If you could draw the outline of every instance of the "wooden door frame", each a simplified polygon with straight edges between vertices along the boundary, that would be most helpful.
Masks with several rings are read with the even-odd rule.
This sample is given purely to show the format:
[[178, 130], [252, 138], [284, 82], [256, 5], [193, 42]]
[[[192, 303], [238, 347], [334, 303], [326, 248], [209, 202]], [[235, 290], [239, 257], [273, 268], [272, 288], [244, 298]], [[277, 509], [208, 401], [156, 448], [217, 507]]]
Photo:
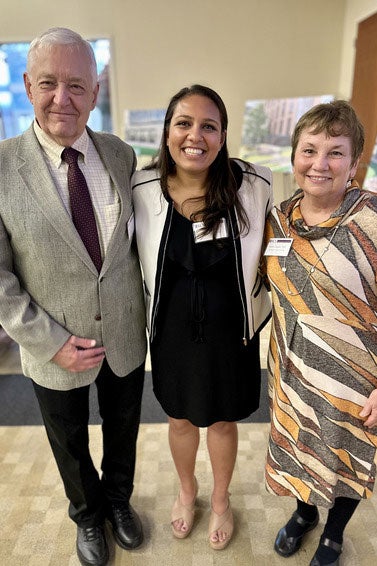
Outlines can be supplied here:
[[356, 179], [362, 187], [366, 175], [376, 141], [377, 133], [377, 12], [359, 23], [358, 28], [358, 33], [356, 41], [356, 51], [352, 94], [351, 103], [364, 127], [365, 133], [365, 144], [363, 152], [356, 175]]

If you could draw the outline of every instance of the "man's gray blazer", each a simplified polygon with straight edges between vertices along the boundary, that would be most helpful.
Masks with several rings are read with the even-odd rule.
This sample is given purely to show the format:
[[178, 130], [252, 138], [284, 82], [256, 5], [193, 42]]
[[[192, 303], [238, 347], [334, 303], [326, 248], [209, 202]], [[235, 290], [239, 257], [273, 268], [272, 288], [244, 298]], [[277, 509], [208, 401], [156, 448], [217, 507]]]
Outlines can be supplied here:
[[100, 274], [96, 270], [57, 192], [44, 159], [41, 149], [31, 126], [22, 136], [0, 142], [0, 323], [12, 338], [20, 344], [23, 372], [37, 383], [48, 388], [63, 390], [79, 387], [94, 382], [100, 368], [78, 373], [66, 371], [50, 361], [71, 334], [96, 340], [97, 344], [105, 346], [107, 360], [115, 375], [124, 376], [144, 362], [146, 345], [144, 302], [139, 264], [134, 245], [130, 178], [135, 168], [135, 156], [133, 150], [118, 138], [109, 134], [88, 132], [109, 174], [121, 202], [120, 216], [108, 247]]

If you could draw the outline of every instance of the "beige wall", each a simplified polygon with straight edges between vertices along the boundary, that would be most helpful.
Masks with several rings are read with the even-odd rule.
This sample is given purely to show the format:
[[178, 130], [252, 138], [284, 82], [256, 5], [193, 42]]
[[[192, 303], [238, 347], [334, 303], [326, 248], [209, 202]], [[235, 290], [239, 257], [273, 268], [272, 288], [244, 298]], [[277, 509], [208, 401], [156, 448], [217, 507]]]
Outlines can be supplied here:
[[377, 1], [357, 0], [321, 0], [311, 3], [294, 0], [170, 0], [64, 0], [66, 15], [62, 16], [62, 3], [55, 0], [0, 0], [0, 41], [29, 40], [48, 27], [59, 25], [71, 27], [87, 38], [108, 37], [112, 40], [112, 95], [114, 122], [117, 134], [123, 136], [123, 109], [165, 107], [171, 96], [180, 88], [193, 82], [202, 82], [218, 90], [227, 105], [230, 118], [230, 126], [228, 134], [230, 153], [236, 154], [239, 146], [244, 105], [246, 99], [300, 96], [331, 93], [348, 97], [351, 90], [354, 39], [356, 22], [377, 9]]

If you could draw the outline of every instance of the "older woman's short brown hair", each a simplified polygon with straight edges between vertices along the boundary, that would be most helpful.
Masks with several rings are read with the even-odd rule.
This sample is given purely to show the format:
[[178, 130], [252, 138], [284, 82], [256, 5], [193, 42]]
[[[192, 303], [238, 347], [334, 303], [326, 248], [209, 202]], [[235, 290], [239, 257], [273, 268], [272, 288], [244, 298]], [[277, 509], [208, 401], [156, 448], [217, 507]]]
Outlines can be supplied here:
[[355, 112], [351, 105], [347, 102], [343, 100], [337, 100], [330, 102], [317, 105], [312, 108], [303, 115], [296, 124], [291, 140], [292, 149], [291, 156], [291, 162], [293, 164], [298, 142], [303, 130], [309, 130], [313, 134], [324, 132], [330, 137], [345, 136], [349, 137], [351, 141], [352, 153], [352, 164], [354, 164], [360, 156], [363, 150], [364, 144], [364, 129]]

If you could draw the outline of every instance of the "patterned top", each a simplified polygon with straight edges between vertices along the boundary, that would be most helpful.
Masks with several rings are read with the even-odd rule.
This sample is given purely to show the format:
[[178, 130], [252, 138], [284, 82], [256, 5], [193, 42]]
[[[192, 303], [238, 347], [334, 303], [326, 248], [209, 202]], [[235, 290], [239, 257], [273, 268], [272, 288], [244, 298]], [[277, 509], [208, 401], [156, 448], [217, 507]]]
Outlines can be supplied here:
[[271, 413], [271, 429], [266, 467], [266, 483], [268, 491], [278, 495], [293, 496], [310, 504], [333, 507], [335, 497], [343, 496], [358, 499], [370, 497], [375, 486], [377, 430], [365, 428], [359, 414], [368, 396], [377, 386], [377, 196], [363, 191], [353, 184], [347, 191], [341, 207], [325, 222], [317, 226], [306, 227], [298, 206], [304, 193], [299, 189], [293, 197], [271, 212], [266, 229], [266, 243], [271, 238], [294, 238], [287, 257], [266, 256], [267, 271], [273, 300], [273, 321], [268, 360]]

